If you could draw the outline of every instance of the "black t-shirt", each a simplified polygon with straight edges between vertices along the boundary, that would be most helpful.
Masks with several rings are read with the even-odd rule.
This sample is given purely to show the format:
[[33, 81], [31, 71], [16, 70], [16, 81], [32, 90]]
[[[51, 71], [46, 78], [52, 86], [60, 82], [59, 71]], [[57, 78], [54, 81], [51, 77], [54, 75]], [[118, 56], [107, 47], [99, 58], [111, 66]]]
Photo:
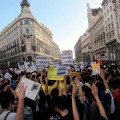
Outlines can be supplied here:
[[60, 120], [74, 120], [72, 116], [69, 114], [66, 115], [61, 117]]

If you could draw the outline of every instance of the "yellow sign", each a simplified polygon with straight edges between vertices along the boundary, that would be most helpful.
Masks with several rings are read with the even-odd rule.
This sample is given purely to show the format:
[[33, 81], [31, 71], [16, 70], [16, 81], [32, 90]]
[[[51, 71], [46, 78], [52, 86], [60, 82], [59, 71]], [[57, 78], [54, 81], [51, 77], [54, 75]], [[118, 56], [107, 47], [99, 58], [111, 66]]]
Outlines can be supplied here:
[[80, 77], [80, 72], [72, 72], [71, 75], [73, 76]]
[[100, 70], [100, 64], [93, 64], [92, 66], [92, 70]]
[[62, 76], [57, 76], [57, 72], [56, 67], [49, 67], [48, 70], [48, 79], [51, 80], [64, 80], [64, 77]]

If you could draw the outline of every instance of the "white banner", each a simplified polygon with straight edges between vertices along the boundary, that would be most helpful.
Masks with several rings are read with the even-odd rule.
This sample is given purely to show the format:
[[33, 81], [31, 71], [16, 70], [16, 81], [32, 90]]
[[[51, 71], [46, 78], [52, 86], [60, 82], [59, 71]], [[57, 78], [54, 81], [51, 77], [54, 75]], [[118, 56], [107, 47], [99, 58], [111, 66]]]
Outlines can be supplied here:
[[41, 71], [45, 69], [46, 68], [42, 65], [37, 65], [36, 68], [37, 71]]
[[69, 64], [67, 65], [71, 64], [69, 65], [73, 64], [73, 54], [72, 50], [64, 50], [63, 52], [62, 50], [61, 60], [63, 65], [65, 64]]
[[27, 64], [27, 68], [30, 73], [37, 71], [36, 70], [36, 69], [35, 65], [31, 62], [30, 62]]
[[23, 77], [21, 80], [22, 84], [23, 82], [25, 87], [26, 87], [25, 96], [26, 97], [30, 99], [35, 101], [38, 94], [40, 90], [41, 86], [42, 85], [29, 79]]
[[94, 61], [92, 63], [91, 61], [91, 66], [97, 63]]
[[11, 80], [12, 77], [13, 76], [8, 73], [5, 73], [4, 78], [8, 80]]
[[43, 56], [36, 56], [36, 66], [39, 65], [48, 65], [49, 63], [48, 58]]
[[20, 70], [21, 71], [25, 71], [26, 67], [25, 62], [20, 62], [19, 61], [18, 66]]
[[66, 66], [57, 66], [57, 76], [62, 76], [66, 75]]

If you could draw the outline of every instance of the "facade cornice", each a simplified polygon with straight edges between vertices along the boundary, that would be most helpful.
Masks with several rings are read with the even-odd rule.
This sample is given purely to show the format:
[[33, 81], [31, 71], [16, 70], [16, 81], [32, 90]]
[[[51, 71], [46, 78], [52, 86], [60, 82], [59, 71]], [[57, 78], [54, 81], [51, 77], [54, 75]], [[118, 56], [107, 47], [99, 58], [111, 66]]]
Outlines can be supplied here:
[[93, 28], [94, 30], [94, 27], [98, 24], [101, 19], [103, 19], [103, 18], [102, 14], [99, 18], [98, 20], [97, 18], [97, 22], [96, 20], [92, 27], [89, 28], [89, 33]]
[[101, 4], [102, 6], [104, 4], [106, 0], [103, 0]]

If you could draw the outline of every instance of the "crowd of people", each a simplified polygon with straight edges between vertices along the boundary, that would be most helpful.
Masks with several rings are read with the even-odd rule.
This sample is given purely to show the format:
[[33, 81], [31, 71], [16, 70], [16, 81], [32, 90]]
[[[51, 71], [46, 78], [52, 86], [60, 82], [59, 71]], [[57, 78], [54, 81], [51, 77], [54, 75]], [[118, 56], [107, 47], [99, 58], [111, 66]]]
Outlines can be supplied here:
[[[46, 69], [42, 71], [36, 71], [36, 74], [29, 73], [24, 71], [19, 74], [15, 73], [14, 71], [8, 70], [9, 74], [13, 75], [12, 76], [11, 80], [5, 79], [3, 74], [1, 70], [0, 81], [0, 120], [120, 120], [120, 62], [114, 62], [110, 63], [101, 63], [101, 69], [99, 74], [97, 75], [92, 75], [92, 70], [89, 68], [92, 67], [87, 65], [82, 69], [79, 70], [80, 76], [74, 76], [70, 73], [74, 70], [72, 69], [67, 70], [68, 74], [64, 76], [64, 80], [58, 81], [53, 80], [49, 80], [47, 76], [47, 69]], [[35, 101], [32, 100], [25, 97], [26, 86], [20, 82], [22, 77], [25, 77], [33, 81], [37, 82], [41, 84], [41, 88], [37, 96]], [[74, 66], [70, 67], [74, 68]], [[80, 64], [79, 67], [80, 68]]]

